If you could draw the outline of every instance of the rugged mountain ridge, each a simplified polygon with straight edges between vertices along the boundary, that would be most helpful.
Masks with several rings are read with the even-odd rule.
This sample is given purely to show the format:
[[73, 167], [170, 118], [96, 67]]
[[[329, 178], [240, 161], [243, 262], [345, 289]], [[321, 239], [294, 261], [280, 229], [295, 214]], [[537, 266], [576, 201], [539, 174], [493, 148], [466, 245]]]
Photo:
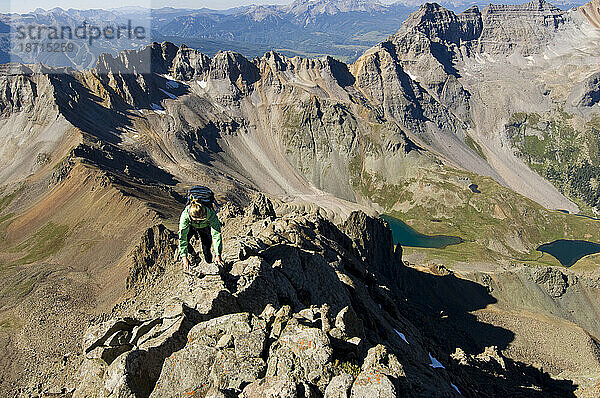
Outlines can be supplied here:
[[[531, 170], [553, 181], [571, 200], [584, 207], [595, 206], [589, 195], [577, 189], [566, 189], [557, 185], [550, 167], [535, 162], [514, 160], [514, 151], [521, 157], [530, 155], [551, 159], [550, 149], [541, 149], [540, 154], [523, 154], [523, 148], [516, 148], [507, 131], [513, 117], [520, 112], [538, 115], [550, 124], [554, 121], [561, 123], [568, 117], [566, 129], [575, 130], [574, 134], [586, 134], [593, 126], [593, 114], [589, 108], [594, 94], [593, 71], [593, 57], [579, 56], [596, 45], [598, 32], [585, 7], [563, 11], [542, 0], [513, 6], [489, 6], [480, 11], [475, 7], [457, 15], [436, 5], [425, 5], [408, 19], [399, 32], [370, 52], [382, 51], [386, 48], [395, 48], [396, 61], [430, 93], [451, 109], [463, 121], [469, 125], [467, 142], [472, 142], [507, 185], [547, 206], [563, 207], [571, 211], [577, 211], [575, 204], [558, 199], [552, 188], [535, 176]], [[561, 179], [571, 181], [578, 178], [565, 172]], [[534, 184], [539, 190], [538, 194], [529, 191], [528, 185]], [[548, 130], [542, 134], [551, 135], [553, 140], [561, 140]], [[570, 162], [583, 163], [582, 157], [578, 157]], [[548, 203], [550, 196], [556, 200], [554, 206]], [[546, 72], [554, 68], [558, 70], [555, 74]], [[565, 71], [569, 68], [574, 68], [570, 75]], [[511, 164], [507, 169], [502, 163]], [[527, 180], [537, 182], [523, 184]]]
[[[489, 6], [480, 12], [476, 6], [458, 15], [435, 4], [425, 4], [405, 22], [400, 30], [387, 41], [369, 51], [354, 64], [355, 69], [375, 54], [381, 59], [384, 54], [396, 68], [400, 66], [434, 98], [443, 104], [457, 120], [453, 120], [443, 125], [466, 126], [454, 133], [464, 137], [463, 143], [475, 140], [475, 144], [487, 162], [494, 168], [494, 174], [463, 152], [464, 145], [459, 142], [433, 142], [435, 148], [462, 166], [481, 174], [494, 175], [497, 180], [547, 206], [577, 210], [573, 203], [560, 198], [552, 188], [516, 160], [508, 160], [513, 155], [503, 150], [505, 138], [502, 125], [498, 126], [498, 118], [508, 118], [498, 106], [490, 105], [486, 97], [505, 103], [504, 93], [496, 87], [486, 87], [488, 65], [500, 79], [510, 85], [511, 73], [498, 67], [501, 63], [517, 62], [518, 58], [540, 53], [562, 33], [581, 24], [578, 11], [564, 12], [545, 2], [537, 1], [515, 6]], [[513, 108], [522, 108], [522, 97], [540, 89], [535, 86], [517, 95], [519, 101]], [[524, 75], [541, 73], [539, 69], [516, 67]], [[526, 185], [535, 184], [539, 189], [538, 193], [530, 192]], [[521, 81], [519, 88], [528, 87], [526, 82]], [[376, 92], [385, 92], [385, 88], [377, 87]], [[512, 164], [509, 168], [502, 166], [503, 162]], [[513, 109], [510, 103], [503, 109]], [[537, 181], [525, 184], [525, 180]], [[516, 69], [508, 64], [506, 68]], [[479, 105], [483, 99], [486, 105]]]
[[[393, 33], [415, 6], [407, 7], [401, 4], [385, 5], [375, 1], [299, 1], [286, 5], [265, 5], [240, 7], [228, 10], [157, 8], [119, 8], [108, 10], [84, 10], [55, 8], [48, 10], [39, 9], [25, 13], [0, 14], [0, 48], [2, 52], [2, 62], [42, 63], [55, 66], [67, 66], [83, 69], [92, 69], [101, 53], [116, 53], [133, 47], [139, 49], [155, 41], [172, 41], [190, 46], [212, 55], [221, 50], [230, 50], [243, 53], [248, 57], [261, 56], [266, 52], [276, 48], [290, 55], [314, 54], [319, 55], [331, 54], [347, 60], [356, 59], [362, 51]], [[75, 51], [52, 53], [30, 53], [22, 50], [20, 36], [15, 34], [19, 26], [37, 25], [61, 27], [70, 26], [74, 29], [85, 21], [94, 27], [127, 25], [131, 21], [134, 26], [144, 26], [144, 39], [95, 40], [93, 45], [86, 40], [72, 40]], [[328, 40], [321, 39], [324, 33], [328, 33]], [[373, 30], [373, 23], [377, 21], [377, 27]], [[42, 40], [45, 44], [52, 41]]]
[[[409, 283], [410, 271], [404, 269], [398, 250], [393, 248], [390, 231], [383, 222], [355, 212], [340, 229], [316, 214], [291, 213], [282, 217], [275, 215], [268, 200], [260, 198], [245, 211], [245, 216], [230, 208], [235, 218], [225, 218], [225, 232], [231, 242], [224, 255], [230, 265], [225, 272], [218, 273], [207, 264], [199, 265], [197, 277], [188, 277], [183, 281], [170, 262], [170, 248], [175, 244], [174, 237], [159, 227], [147, 231], [151, 240], [138, 246], [154, 264], [143, 268], [143, 277], [130, 287], [140, 293], [115, 307], [112, 314], [94, 321], [84, 337], [85, 356], [73, 396], [171, 396], [175, 394], [255, 397], [324, 396], [452, 396], [486, 394], [568, 395], [573, 388], [569, 383], [554, 381], [544, 374], [503, 357], [494, 346], [479, 355], [468, 354], [470, 347], [459, 348], [449, 357], [440, 357], [431, 347], [438, 343], [423, 335], [413, 323], [428, 318], [411, 299], [407, 302], [398, 286]], [[452, 277], [445, 282], [468, 286], [469, 282]], [[398, 285], [380, 273], [391, 269]], [[504, 383], [494, 372], [502, 373], [509, 381]], [[526, 388], [520, 384], [534, 383], [534, 387]]]
[[[289, 58], [270, 51], [263, 58], [250, 61], [236, 53], [222, 52], [211, 59], [195, 50], [166, 43], [152, 45], [141, 51], [129, 51], [116, 56], [104, 55], [94, 71], [53, 78], [63, 89], [70, 87], [62, 106], [71, 123], [93, 134], [134, 149], [139, 132], [149, 132], [145, 157], [182, 181], [201, 167], [193, 161], [210, 161], [213, 167], [268, 192], [299, 197], [315, 196], [316, 188], [350, 201], [369, 199], [386, 210], [406, 212], [408, 208], [391, 192], [408, 190], [407, 194], [419, 195], [411, 183], [422, 170], [436, 170], [442, 158], [442, 171], [459, 167], [478, 174], [487, 175], [528, 195], [549, 207], [576, 209], [557, 189], [530, 170], [513, 152], [502, 134], [479, 136], [487, 118], [503, 117], [489, 112], [481, 113], [482, 102], [474, 99], [453, 65], [460, 52], [452, 40], [463, 43], [462, 48], [471, 48], [474, 41], [436, 39], [436, 27], [424, 28], [425, 20], [438, 11], [452, 20], [451, 13], [427, 4], [392, 38], [368, 52], [350, 67], [331, 58], [312, 60]], [[107, 123], [99, 125], [78, 118], [71, 108], [75, 103], [98, 115]], [[466, 21], [477, 20], [478, 12], [471, 10], [437, 33], [444, 35]], [[516, 246], [511, 242], [509, 251], [517, 247], [533, 249], [537, 242], [528, 239]], [[463, 62], [469, 62], [485, 53], [472, 52]], [[142, 59], [151, 71], [136, 70]], [[145, 115], [140, 119], [129, 119], [127, 113]], [[464, 187], [459, 184], [450, 189], [456, 194]], [[475, 37], [479, 27], [463, 38]], [[80, 99], [75, 102], [67, 98], [74, 93]], [[313, 186], [307, 188], [305, 178]], [[538, 4], [543, 10], [552, 9]]]

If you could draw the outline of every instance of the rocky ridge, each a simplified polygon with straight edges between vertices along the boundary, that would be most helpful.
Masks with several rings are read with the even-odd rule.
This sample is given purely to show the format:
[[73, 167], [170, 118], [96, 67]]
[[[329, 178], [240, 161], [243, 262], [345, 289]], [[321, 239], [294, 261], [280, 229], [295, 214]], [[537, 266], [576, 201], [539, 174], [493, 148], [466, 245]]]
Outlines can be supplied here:
[[[224, 257], [228, 266], [221, 273], [202, 262], [196, 269], [197, 277], [184, 277], [170, 260], [175, 237], [161, 226], [150, 229], [136, 252], [137, 258], [153, 259], [153, 265], [143, 259], [141, 268], [131, 269], [137, 277], [130, 287], [131, 296], [115, 307], [112, 313], [93, 320], [84, 337], [84, 357], [73, 397], [133, 396], [168, 397], [180, 394], [192, 396], [290, 397], [453, 396], [504, 392], [508, 394], [523, 392], [517, 383], [494, 382], [497, 372], [512, 377], [526, 369], [501, 355], [495, 347], [489, 347], [475, 357], [458, 348], [451, 358], [436, 354], [436, 343], [413, 324], [428, 317], [411, 311], [396, 283], [385, 277], [375, 265], [384, 263], [387, 269], [393, 268], [398, 282], [406, 276], [398, 250], [391, 245], [391, 233], [384, 222], [355, 212], [341, 228], [315, 214], [289, 214], [280, 218], [273, 214], [268, 201], [261, 199], [242, 215], [230, 207], [224, 214], [239, 214], [234, 218], [225, 218], [226, 243]], [[567, 394], [568, 384], [553, 381], [546, 375], [527, 369], [521, 377], [532, 382], [534, 377], [545, 379], [539, 396]]]

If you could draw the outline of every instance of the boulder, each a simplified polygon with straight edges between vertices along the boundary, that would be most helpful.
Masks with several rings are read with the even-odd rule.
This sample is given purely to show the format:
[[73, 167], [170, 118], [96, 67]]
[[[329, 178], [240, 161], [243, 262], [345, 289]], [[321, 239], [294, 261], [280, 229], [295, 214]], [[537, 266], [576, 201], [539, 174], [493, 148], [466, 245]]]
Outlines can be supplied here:
[[[240, 313], [223, 316], [199, 323], [189, 331], [187, 342], [181, 350], [173, 352], [164, 362], [160, 376], [152, 393], [152, 397], [172, 396], [178, 394], [190, 394], [199, 393], [204, 394], [211, 389], [241, 391], [243, 385], [255, 381], [264, 373], [266, 366], [264, 360], [260, 357], [266, 340], [265, 323], [257, 322], [253, 315], [246, 313]], [[230, 344], [222, 341], [233, 339], [233, 349]]]
[[256, 314], [261, 314], [268, 304], [279, 307], [279, 302], [277, 294], [277, 287], [273, 270], [266, 262], [259, 257], [251, 257], [243, 261], [239, 261], [234, 264], [231, 270], [230, 274], [237, 278], [237, 282], [236, 291], [234, 295], [242, 309]]
[[350, 397], [353, 398], [394, 398], [398, 396], [396, 389], [389, 377], [376, 371], [361, 372], [354, 382], [352, 387]]
[[297, 396], [296, 384], [288, 377], [268, 376], [254, 382], [245, 387], [240, 397], [243, 398], [289, 398]]
[[232, 263], [245, 260], [250, 257], [257, 255], [266, 249], [266, 245], [258, 238], [251, 236], [244, 236], [242, 237], [233, 237], [228, 240], [228, 244], [224, 246], [224, 249], [222, 255], [223, 260], [227, 263]]
[[364, 332], [362, 320], [358, 317], [356, 313], [351, 306], [347, 306], [340, 311], [336, 317], [335, 323], [335, 327], [339, 329], [343, 334], [349, 337], [362, 337]]
[[89, 327], [84, 336], [84, 343], [86, 359], [95, 359], [100, 358], [108, 365], [121, 354], [131, 349], [134, 343], [133, 334], [133, 329], [144, 323], [131, 318], [124, 318], [122, 319], [111, 320]]
[[330, 382], [325, 391], [324, 398], [348, 398], [354, 381], [354, 377], [352, 375], [345, 373], [334, 377]]
[[295, 319], [291, 319], [287, 324], [278, 340], [271, 345], [268, 362], [267, 375], [272, 376], [280, 376], [287, 375], [297, 382], [305, 381], [318, 387], [324, 391], [332, 376], [330, 367], [331, 363], [332, 350], [328, 336], [319, 328], [308, 327], [300, 323]]
[[[405, 379], [406, 377], [403, 367], [395, 355], [391, 353], [382, 345], [377, 345], [369, 350], [361, 368], [361, 372], [356, 379], [353, 384], [351, 392], [351, 397], [391, 397], [399, 396], [402, 390], [398, 389], [399, 379]], [[405, 383], [407, 381], [401, 380]]]

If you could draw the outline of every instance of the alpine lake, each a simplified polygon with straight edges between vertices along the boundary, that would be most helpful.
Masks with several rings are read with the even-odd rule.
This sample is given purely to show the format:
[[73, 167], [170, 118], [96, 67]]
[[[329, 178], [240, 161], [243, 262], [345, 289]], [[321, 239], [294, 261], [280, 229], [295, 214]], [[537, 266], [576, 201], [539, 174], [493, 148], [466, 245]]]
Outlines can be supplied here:
[[583, 257], [600, 252], [600, 244], [582, 240], [567, 240], [562, 239], [547, 243], [538, 247], [537, 250], [551, 255], [557, 259], [563, 266], [568, 267], [572, 266]]
[[438, 235], [431, 235], [431, 236], [420, 233], [399, 219], [386, 215], [380, 215], [381, 218], [388, 222], [392, 232], [394, 244], [400, 244], [401, 246], [414, 247], [444, 249], [448, 246], [462, 243], [464, 240], [461, 238], [456, 236]]
[[[394, 243], [407, 247], [444, 249], [449, 246], [459, 244], [465, 241], [461, 237], [444, 235], [426, 235], [419, 232], [401, 220], [388, 215], [381, 215], [380, 217], [388, 222], [392, 232]], [[554, 257], [565, 267], [571, 267], [582, 258], [589, 255], [600, 253], [600, 244], [583, 240], [569, 240], [562, 239], [540, 245], [537, 249], [538, 251], [549, 254]]]

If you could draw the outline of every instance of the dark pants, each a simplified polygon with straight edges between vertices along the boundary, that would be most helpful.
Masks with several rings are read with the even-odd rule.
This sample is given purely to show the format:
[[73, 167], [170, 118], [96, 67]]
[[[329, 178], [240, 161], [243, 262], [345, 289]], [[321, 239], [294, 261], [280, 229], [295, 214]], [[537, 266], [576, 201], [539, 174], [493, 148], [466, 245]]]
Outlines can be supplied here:
[[195, 251], [193, 247], [190, 243], [190, 239], [193, 237], [200, 239], [202, 247], [202, 251], [205, 259], [207, 263], [212, 263], [212, 255], [211, 251], [212, 239], [210, 226], [198, 229], [191, 227], [187, 237], [188, 241], [188, 251], [193, 255], [200, 257]]

